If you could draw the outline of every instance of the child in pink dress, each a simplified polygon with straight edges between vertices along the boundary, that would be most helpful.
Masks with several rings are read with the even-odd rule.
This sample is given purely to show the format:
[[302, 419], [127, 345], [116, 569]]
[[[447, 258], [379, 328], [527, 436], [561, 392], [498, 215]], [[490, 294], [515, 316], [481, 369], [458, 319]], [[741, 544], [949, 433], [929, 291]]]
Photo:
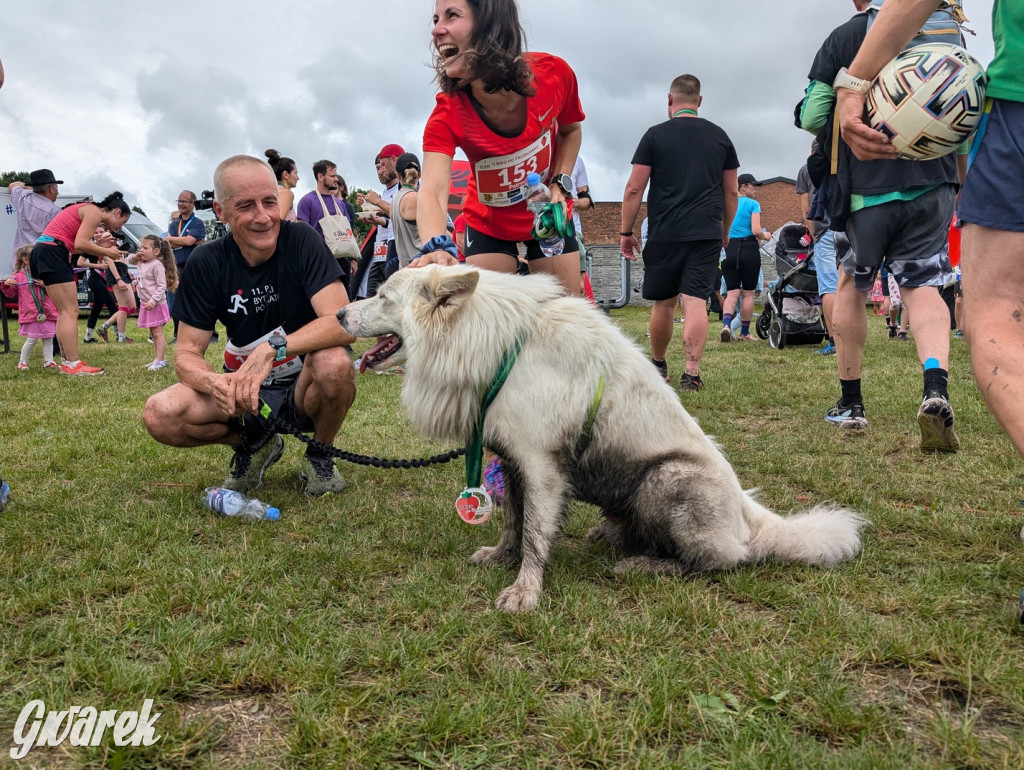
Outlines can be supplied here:
[[29, 356], [39, 340], [43, 341], [42, 349], [45, 369], [59, 370], [59, 365], [53, 360], [53, 342], [56, 332], [57, 308], [44, 290], [42, 282], [31, 278], [29, 271], [29, 261], [32, 245], [20, 247], [16, 252], [15, 273], [3, 281], [2, 292], [6, 297], [18, 297], [19, 334], [27, 339], [22, 348], [17, 370], [27, 371]]
[[154, 235], [148, 235], [143, 238], [138, 253], [129, 257], [129, 261], [139, 264], [137, 290], [140, 303], [139, 315], [137, 324], [140, 329], [148, 329], [152, 331], [155, 349], [155, 359], [145, 367], [151, 371], [157, 371], [168, 366], [165, 356], [167, 345], [163, 328], [170, 319], [170, 315], [166, 299], [166, 293], [177, 289], [177, 273], [172, 250], [164, 240]]
[[870, 300], [873, 304], [873, 313], [877, 316], [883, 315], [882, 310], [882, 304], [884, 299], [884, 295], [882, 287], [882, 278], [879, 273], [876, 277], [870, 293]]

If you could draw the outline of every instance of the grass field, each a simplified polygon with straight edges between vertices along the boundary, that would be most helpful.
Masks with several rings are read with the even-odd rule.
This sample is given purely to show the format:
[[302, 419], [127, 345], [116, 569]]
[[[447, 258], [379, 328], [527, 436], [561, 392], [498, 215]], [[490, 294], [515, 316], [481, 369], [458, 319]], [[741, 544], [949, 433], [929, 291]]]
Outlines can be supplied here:
[[[681, 579], [613, 574], [614, 554], [584, 536], [599, 514], [577, 504], [554, 554], [538, 611], [517, 617], [495, 612], [492, 602], [515, 575], [507, 569], [472, 567], [468, 556], [497, 539], [501, 511], [482, 527], [465, 526], [452, 505], [465, 480], [462, 462], [420, 470], [384, 470], [341, 464], [350, 488], [335, 498], [307, 502], [298, 479], [301, 445], [292, 439], [257, 496], [282, 508], [280, 522], [254, 524], [216, 517], [204, 508], [201, 490], [224, 479], [230, 452], [224, 447], [172, 451], [147, 438], [139, 417], [147, 396], [174, 381], [173, 370], [146, 372], [152, 346], [88, 345], [82, 353], [108, 372], [95, 378], [66, 378], [42, 370], [37, 350], [30, 372], [16, 373], [17, 353], [0, 357], [0, 418], [5, 444], [0, 472], [14, 490], [0, 525], [0, 766], [53, 767], [804, 768], [1024, 768], [1024, 628], [1015, 619], [1016, 598], [1024, 584], [1021, 504], [1024, 464], [989, 415], [973, 383], [963, 340], [953, 340], [950, 390], [963, 450], [953, 456], [923, 456], [914, 417], [922, 388], [913, 345], [887, 340], [881, 320], [871, 317], [863, 393], [871, 428], [862, 434], [840, 433], [821, 419], [839, 395], [834, 359], [811, 354], [815, 348], [709, 342], [702, 373], [706, 389], [681, 398], [706, 431], [716, 436], [744, 484], [782, 513], [833, 500], [869, 517], [862, 556], [833, 570], [773, 565]], [[154, 746], [115, 748], [109, 733], [98, 747], [38, 747], [18, 764], [8, 758], [14, 723], [25, 704], [38, 697], [52, 708], [138, 709], [153, 697], [161, 738]], [[423, 441], [399, 409], [399, 377], [361, 375], [357, 400], [336, 444], [345, 450], [384, 457], [418, 457], [450, 449]], [[644, 348], [647, 310], [629, 307], [612, 315]], [[674, 382], [681, 372], [681, 346], [674, 341], [669, 361]]]

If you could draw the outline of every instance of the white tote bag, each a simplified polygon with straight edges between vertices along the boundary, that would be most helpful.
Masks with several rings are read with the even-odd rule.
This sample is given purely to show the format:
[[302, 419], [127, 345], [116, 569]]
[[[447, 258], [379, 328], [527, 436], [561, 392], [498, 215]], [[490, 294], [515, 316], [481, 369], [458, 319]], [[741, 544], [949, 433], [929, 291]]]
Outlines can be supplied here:
[[360, 259], [360, 251], [348, 219], [340, 205], [336, 201], [337, 211], [336, 215], [329, 213], [323, 198], [317, 190], [317, 196], [323, 209], [324, 216], [319, 222], [327, 245], [335, 258]]

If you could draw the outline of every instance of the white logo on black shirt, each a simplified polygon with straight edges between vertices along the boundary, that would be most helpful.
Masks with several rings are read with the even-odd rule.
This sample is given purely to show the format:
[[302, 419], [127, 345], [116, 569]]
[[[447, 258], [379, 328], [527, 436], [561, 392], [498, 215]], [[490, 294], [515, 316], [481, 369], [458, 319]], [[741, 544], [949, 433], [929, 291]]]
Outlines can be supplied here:
[[229, 313], [236, 314], [240, 309], [245, 315], [249, 315], [245, 305], [247, 301], [242, 296], [240, 292], [232, 296], [232, 305], [228, 310]]

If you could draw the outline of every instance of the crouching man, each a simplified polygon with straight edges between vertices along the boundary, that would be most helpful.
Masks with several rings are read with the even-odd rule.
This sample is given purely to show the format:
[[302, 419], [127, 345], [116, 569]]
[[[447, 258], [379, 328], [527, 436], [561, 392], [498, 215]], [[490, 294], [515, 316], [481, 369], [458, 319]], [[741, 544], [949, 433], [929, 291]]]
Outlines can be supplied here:
[[[284, 442], [260, 414], [261, 400], [278, 417], [331, 445], [355, 397], [354, 369], [344, 347], [355, 340], [337, 324], [335, 313], [349, 302], [337, 262], [315, 231], [303, 223], [281, 221], [276, 180], [267, 164], [250, 156], [234, 156], [222, 162], [214, 173], [215, 212], [230, 228], [229, 235], [196, 248], [179, 287], [173, 312], [180, 325], [174, 359], [179, 382], [149, 398], [142, 415], [148, 432], [159, 442], [178, 448], [220, 443], [233, 447], [234, 454], [224, 486], [247, 493], [259, 487], [268, 468], [282, 456]], [[340, 491], [346, 486], [330, 455], [307, 448], [300, 475], [310, 498]], [[228, 329], [222, 373], [204, 358], [216, 320]]]

